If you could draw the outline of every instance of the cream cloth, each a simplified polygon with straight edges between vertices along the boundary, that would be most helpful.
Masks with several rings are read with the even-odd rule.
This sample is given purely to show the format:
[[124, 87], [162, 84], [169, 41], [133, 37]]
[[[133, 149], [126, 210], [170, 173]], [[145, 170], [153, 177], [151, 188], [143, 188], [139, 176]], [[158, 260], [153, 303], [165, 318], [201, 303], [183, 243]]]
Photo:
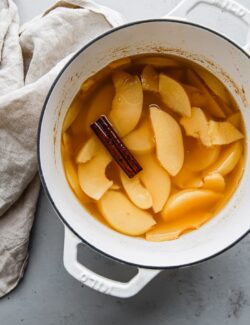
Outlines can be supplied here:
[[71, 55], [89, 41], [101, 33], [115, 26], [122, 24], [123, 20], [119, 14], [112, 10], [89, 1], [75, 0], [59, 1], [42, 15], [19, 28], [19, 20], [17, 8], [11, 0], [0, 0], [0, 297], [6, 294], [16, 286], [23, 275], [28, 256], [28, 251], [29, 236], [33, 221], [36, 204], [39, 192], [40, 184], [37, 174], [36, 139], [39, 116], [46, 96], [51, 85], [58, 73]]

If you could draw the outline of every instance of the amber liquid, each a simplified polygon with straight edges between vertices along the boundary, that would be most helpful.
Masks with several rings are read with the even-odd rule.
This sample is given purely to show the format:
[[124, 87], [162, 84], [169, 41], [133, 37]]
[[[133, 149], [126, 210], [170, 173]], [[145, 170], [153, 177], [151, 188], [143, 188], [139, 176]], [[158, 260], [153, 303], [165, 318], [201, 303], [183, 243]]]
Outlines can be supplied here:
[[[90, 125], [102, 114], [109, 116], [116, 91], [112, 79], [114, 71], [120, 70], [141, 78], [142, 72], [146, 65], [143, 60], [149, 58], [170, 58], [159, 56], [145, 56], [130, 57], [122, 61], [114, 62], [84, 82], [81, 88], [69, 108], [68, 114], [72, 113], [71, 122], [64, 126], [62, 136], [62, 158], [67, 178], [70, 186], [80, 202], [91, 214], [106, 225], [113, 227], [102, 214], [98, 205], [98, 201], [85, 194], [78, 183], [78, 164], [76, 158], [80, 150], [93, 134]], [[221, 198], [205, 207], [209, 217], [197, 223], [197, 214], [194, 214], [193, 225], [192, 227], [192, 213], [188, 213], [189, 220], [188, 225], [184, 226], [187, 222], [187, 214], [175, 216], [175, 221], [171, 220], [170, 230], [174, 227], [175, 233], [174, 237], [164, 236], [164, 231], [168, 232], [168, 221], [162, 217], [161, 211], [155, 213], [152, 208], [146, 209], [153, 217], [157, 224], [153, 228], [164, 227], [160, 230], [161, 236], [151, 240], [161, 240], [174, 239], [186, 232], [197, 228], [217, 214], [219, 210], [223, 208], [235, 191], [241, 179], [244, 169], [245, 139], [234, 141], [242, 144], [242, 151], [232, 169], [223, 176], [225, 184], [223, 190], [220, 189]], [[208, 119], [218, 122], [225, 121], [239, 111], [232, 97], [224, 86], [220, 84], [224, 98], [216, 97], [226, 117], [221, 118], [212, 116], [206, 96], [202, 89], [191, 83], [187, 72], [196, 70], [197, 66], [188, 61], [174, 57], [169, 57], [176, 62], [176, 66], [168, 66], [151, 64], [158, 73], [163, 73], [179, 82], [187, 91], [192, 106], [199, 106], [203, 111]], [[199, 139], [187, 135], [180, 123], [181, 116], [166, 105], [158, 93], [143, 90], [143, 105], [141, 117], [135, 129], [139, 128], [144, 121], [149, 121], [149, 106], [157, 106], [174, 118], [181, 128], [184, 146], [184, 167], [186, 163], [196, 166], [199, 160], [204, 161], [206, 153], [206, 148]], [[175, 177], [170, 175], [171, 185], [170, 196], [186, 189], [203, 189], [204, 183], [204, 170], [192, 172], [191, 176], [185, 175], [185, 170], [181, 170]], [[111, 160], [106, 169], [106, 175], [108, 179], [112, 180], [114, 185], [113, 190], [121, 192], [128, 197], [120, 178], [120, 169], [115, 162]], [[210, 147], [212, 148], [219, 147], [217, 162], [232, 145], [232, 143]], [[241, 119], [236, 124], [237, 129], [243, 134], [245, 134], [243, 123]], [[197, 149], [194, 157], [192, 157], [193, 149], [198, 143], [205, 151]], [[199, 89], [194, 95], [187, 86]], [[155, 147], [150, 153], [157, 160]], [[140, 161], [140, 154], [133, 152], [134, 156]], [[200, 179], [203, 185], [197, 185]], [[144, 232], [141, 236], [146, 237]]]

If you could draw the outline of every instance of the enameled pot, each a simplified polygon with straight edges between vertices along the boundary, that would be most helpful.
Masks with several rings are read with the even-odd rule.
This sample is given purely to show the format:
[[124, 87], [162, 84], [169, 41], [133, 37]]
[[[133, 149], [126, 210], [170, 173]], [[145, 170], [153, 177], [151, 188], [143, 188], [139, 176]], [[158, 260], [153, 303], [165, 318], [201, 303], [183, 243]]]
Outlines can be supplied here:
[[[243, 178], [236, 192], [228, 204], [216, 217], [196, 231], [191, 232], [174, 241], [156, 243], [126, 236], [116, 232], [102, 224], [86, 212], [71, 191], [64, 174], [60, 150], [61, 133], [63, 121], [68, 108], [83, 81], [112, 61], [126, 56], [147, 53], [173, 54], [196, 62], [212, 72], [226, 85], [240, 107], [245, 122], [247, 139], [250, 137], [250, 110], [249, 106], [250, 96], [250, 61], [247, 52], [228, 39], [213, 31], [201, 26], [187, 22], [184, 18], [197, 4], [204, 3], [224, 9], [245, 22], [249, 27], [250, 17], [249, 11], [232, 0], [228, 1], [200, 0], [184, 0], [170, 13], [183, 19], [165, 18], [134, 22], [114, 29], [100, 36], [85, 46], [73, 56], [60, 73], [53, 85], [47, 97], [40, 121], [38, 141], [38, 151], [40, 175], [44, 188], [58, 215], [65, 226], [64, 264], [69, 273], [84, 284], [104, 293], [121, 297], [128, 297], [137, 293], [154, 277], [163, 269], [186, 266], [200, 262], [212, 257], [224, 251], [240, 240], [250, 229], [250, 181], [249, 144], [247, 140], [247, 157], [246, 166]], [[133, 265], [138, 266], [138, 273], [133, 279], [126, 283], [122, 283], [103, 277], [88, 269], [77, 261], [77, 246], [82, 242], [86, 243], [99, 252], [116, 260]]]

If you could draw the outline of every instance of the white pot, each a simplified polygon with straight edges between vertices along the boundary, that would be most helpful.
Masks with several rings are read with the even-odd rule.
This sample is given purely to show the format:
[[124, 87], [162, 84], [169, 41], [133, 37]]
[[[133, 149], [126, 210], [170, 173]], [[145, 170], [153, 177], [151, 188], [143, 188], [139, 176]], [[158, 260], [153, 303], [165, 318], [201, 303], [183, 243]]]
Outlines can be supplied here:
[[[52, 87], [46, 100], [40, 122], [38, 147], [40, 173], [43, 185], [57, 213], [65, 225], [64, 265], [70, 274], [83, 283], [99, 291], [112, 295], [122, 297], [128, 297], [135, 294], [163, 269], [191, 265], [205, 260], [222, 252], [240, 240], [250, 229], [250, 178], [249, 145], [247, 141], [247, 160], [244, 176], [234, 196], [223, 210], [213, 219], [198, 230], [189, 233], [174, 241], [156, 243], [126, 236], [116, 232], [102, 224], [84, 210], [75, 197], [69, 187], [64, 174], [60, 150], [61, 129], [66, 112], [72, 100], [78, 91], [81, 84], [84, 80], [114, 60], [127, 56], [144, 53], [176, 54], [200, 64], [216, 75], [228, 88], [237, 102], [243, 115], [246, 127], [246, 135], [248, 140], [250, 133], [250, 111], [248, 105], [250, 98], [250, 60], [246, 52], [224, 37], [203, 27], [180, 20], [167, 18], [135, 22], [112, 30], [102, 35], [81, 49], [62, 70]], [[119, 261], [138, 266], [138, 274], [127, 283], [122, 283], [105, 278], [86, 268], [77, 261], [77, 246], [82, 242], [87, 243], [96, 250]], [[194, 6], [201, 2], [223, 7], [238, 17], [248, 23], [250, 15], [248, 11], [233, 1], [193, 0], [183, 1], [171, 14], [184, 17]]]

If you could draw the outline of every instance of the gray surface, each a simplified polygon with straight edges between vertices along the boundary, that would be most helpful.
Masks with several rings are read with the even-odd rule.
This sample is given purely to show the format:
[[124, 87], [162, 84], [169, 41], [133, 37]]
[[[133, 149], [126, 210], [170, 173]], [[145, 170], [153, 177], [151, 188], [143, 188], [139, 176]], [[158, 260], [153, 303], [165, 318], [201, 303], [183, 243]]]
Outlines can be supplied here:
[[[40, 197], [39, 204], [32, 236], [30, 251], [30, 261], [24, 278], [17, 289], [0, 301], [0, 325], [14, 325], [18, 324], [33, 325], [76, 325], [80, 324], [91, 325], [105, 324], [133, 325], [141, 324], [146, 325], [150, 324], [193, 325], [234, 324], [245, 325], [249, 324], [250, 314], [250, 235], [233, 248], [220, 256], [196, 266], [188, 268], [163, 272], [135, 297], [123, 300], [103, 295], [83, 286], [67, 274], [63, 267], [62, 261], [63, 243], [63, 227], [42, 191]], [[121, 11], [130, 19], [147, 17], [161, 15], [168, 11], [177, 1], [144, 1], [136, 1], [137, 6], [141, 5], [141, 10], [133, 10], [133, 1], [102, 0], [101, 2]], [[135, 271], [131, 268], [114, 262], [94, 253], [87, 248], [82, 248], [79, 259], [105, 275], [110, 274], [113, 278], [125, 280]], [[20, 0], [16, 1], [20, 7], [23, 21], [29, 19], [53, 1], [36, 1]], [[249, 4], [247, 0], [240, 3]]]

